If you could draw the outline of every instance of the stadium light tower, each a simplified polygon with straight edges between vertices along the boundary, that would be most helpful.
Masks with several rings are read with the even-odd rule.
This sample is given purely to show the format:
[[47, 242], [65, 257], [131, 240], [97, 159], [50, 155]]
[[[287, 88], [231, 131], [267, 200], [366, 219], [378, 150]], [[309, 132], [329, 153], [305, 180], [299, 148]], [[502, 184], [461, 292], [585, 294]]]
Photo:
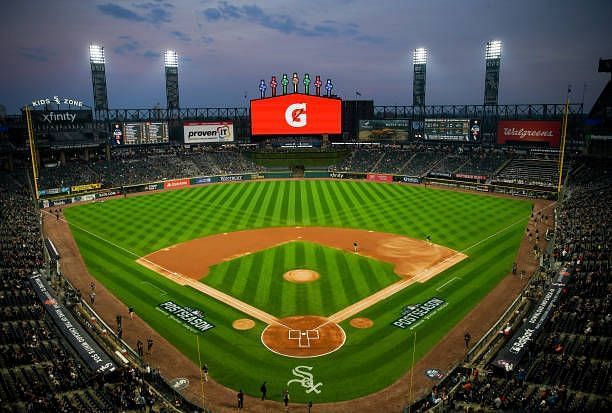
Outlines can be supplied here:
[[499, 74], [501, 61], [502, 43], [500, 40], [493, 40], [486, 43], [485, 52], [486, 71], [485, 76], [484, 105], [498, 105], [499, 80]]
[[93, 92], [94, 100], [94, 111], [104, 111], [108, 109], [107, 91], [105, 71], [105, 60], [104, 47], [92, 43], [89, 47], [90, 62], [92, 77]]
[[178, 109], [179, 107], [178, 75], [178, 56], [175, 50], [166, 50], [164, 55], [165, 71], [166, 84], [167, 106], [168, 109]]
[[425, 106], [425, 97], [426, 75], [427, 49], [423, 48], [416, 48], [413, 53], [413, 65], [414, 69], [413, 80], [413, 106]]

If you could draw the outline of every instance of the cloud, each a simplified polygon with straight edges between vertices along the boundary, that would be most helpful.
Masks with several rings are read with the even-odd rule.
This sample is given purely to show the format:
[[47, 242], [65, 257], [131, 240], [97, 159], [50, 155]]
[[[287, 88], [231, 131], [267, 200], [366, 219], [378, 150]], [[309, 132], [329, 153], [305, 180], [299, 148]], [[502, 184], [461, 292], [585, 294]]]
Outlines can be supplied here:
[[177, 30], [173, 31], [170, 34], [178, 40], [181, 41], [185, 42], [189, 42], [191, 41], [191, 37], [185, 33]]
[[49, 58], [55, 54], [41, 47], [30, 48], [28, 47], [19, 47], [19, 54], [26, 59], [31, 60], [35, 62], [48, 62]]
[[382, 39], [361, 32], [358, 25], [354, 23], [342, 23], [334, 20], [326, 19], [315, 24], [299, 21], [287, 14], [275, 13], [269, 13], [255, 4], [250, 4], [238, 6], [231, 4], [226, 1], [220, 1], [216, 7], [209, 7], [202, 12], [203, 16], [210, 22], [216, 22], [222, 20], [238, 20], [253, 23], [266, 28], [277, 31], [284, 34], [292, 34], [305, 37], [348, 37], [358, 42], [375, 43], [380, 43]]
[[205, 18], [209, 21], [216, 21], [220, 19], [221, 17], [221, 12], [218, 10], [214, 8], [208, 8], [202, 12]]
[[159, 58], [160, 58], [161, 54], [162, 53], [151, 50], [148, 50], [143, 53], [143, 57], [150, 59]]
[[139, 42], [135, 40], [129, 40], [125, 42], [114, 48], [114, 52], [120, 55], [124, 55], [136, 52], [141, 46]]
[[137, 3], [133, 4], [133, 7], [144, 11], [144, 13], [135, 11], [114, 3], [108, 3], [97, 6], [98, 10], [104, 14], [117, 19], [121, 19], [136, 22], [148, 22], [157, 25], [171, 22], [171, 14], [168, 10], [174, 7], [168, 3], [158, 3], [147, 2], [145, 3]]
[[203, 44], [210, 44], [214, 42], [214, 41], [213, 37], [205, 35], [202, 35], [200, 39]]
[[118, 5], [111, 3], [106, 3], [108, 4], [98, 5], [97, 7], [99, 11], [106, 15], [119, 19], [123, 19], [137, 22], [141, 22], [146, 20], [145, 18], [130, 10]]

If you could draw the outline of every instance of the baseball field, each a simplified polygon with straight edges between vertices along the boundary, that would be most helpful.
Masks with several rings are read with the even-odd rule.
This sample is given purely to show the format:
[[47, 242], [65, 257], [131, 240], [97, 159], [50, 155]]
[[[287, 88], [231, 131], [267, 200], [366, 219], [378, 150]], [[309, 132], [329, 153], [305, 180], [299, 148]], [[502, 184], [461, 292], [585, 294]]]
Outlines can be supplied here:
[[280, 401], [283, 388], [289, 388], [292, 402], [330, 402], [351, 399], [383, 389], [398, 379], [413, 363], [426, 353], [510, 271], [531, 213], [531, 202], [396, 184], [322, 180], [292, 180], [219, 184], [94, 203], [67, 208], [64, 214], [90, 273], [138, 315], [196, 363], [207, 362], [213, 380], [257, 397], [261, 383], [267, 380], [270, 397]]

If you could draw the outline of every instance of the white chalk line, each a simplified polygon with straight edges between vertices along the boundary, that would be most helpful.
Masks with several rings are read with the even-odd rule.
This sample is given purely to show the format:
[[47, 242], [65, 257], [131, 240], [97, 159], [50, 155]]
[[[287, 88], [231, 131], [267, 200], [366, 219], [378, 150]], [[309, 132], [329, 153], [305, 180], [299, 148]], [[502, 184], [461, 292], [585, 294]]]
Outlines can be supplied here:
[[436, 287], [436, 291], [440, 291], [440, 289], [441, 289], [452, 282], [456, 280], [460, 280], [460, 278], [458, 277], [453, 277], [453, 278], [449, 280], [437, 288]]

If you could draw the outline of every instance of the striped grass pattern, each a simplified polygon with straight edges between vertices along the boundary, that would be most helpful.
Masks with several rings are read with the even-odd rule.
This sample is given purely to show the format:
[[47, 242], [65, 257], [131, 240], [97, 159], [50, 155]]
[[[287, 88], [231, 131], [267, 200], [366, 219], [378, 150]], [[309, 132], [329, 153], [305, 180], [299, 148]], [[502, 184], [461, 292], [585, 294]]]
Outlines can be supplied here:
[[[305, 394], [303, 387], [290, 387], [292, 401], [317, 403], [350, 399], [371, 393], [390, 385], [410, 367], [412, 332], [390, 326], [405, 305], [419, 303], [435, 296], [447, 301], [448, 305], [418, 327], [417, 358], [423, 355], [481, 300], [510, 270], [531, 211], [531, 202], [410, 186], [351, 181], [293, 180], [236, 183], [205, 186], [66, 208], [65, 214], [90, 273], [127, 305], [133, 305], [140, 316], [190, 358], [197, 362], [195, 335], [154, 308], [169, 298], [185, 306], [199, 307], [216, 327], [201, 335], [200, 346], [213, 378], [224, 385], [257, 396], [261, 381], [268, 380], [269, 395], [278, 400], [296, 365], [311, 365], [315, 380], [324, 383], [322, 394]], [[253, 330], [235, 331], [230, 324], [245, 314], [188, 287], [181, 287], [134, 262], [138, 257], [180, 242], [217, 233], [256, 228], [293, 225], [361, 228], [398, 234], [421, 239], [430, 234], [433, 242], [464, 252], [470, 257], [424, 284], [415, 284], [358, 314], [374, 321], [374, 327], [361, 330], [351, 327], [347, 320], [341, 324], [347, 335], [347, 341], [341, 349], [325, 357], [297, 360], [270, 353], [259, 341], [265, 325], [257, 320]], [[278, 316], [312, 313], [325, 316], [397, 279], [386, 264], [312, 244], [295, 242], [215, 266], [207, 283], [241, 298]], [[311, 284], [282, 287], [282, 272], [302, 265], [321, 273], [322, 278]], [[344, 275], [347, 271], [356, 276], [347, 279]]]

